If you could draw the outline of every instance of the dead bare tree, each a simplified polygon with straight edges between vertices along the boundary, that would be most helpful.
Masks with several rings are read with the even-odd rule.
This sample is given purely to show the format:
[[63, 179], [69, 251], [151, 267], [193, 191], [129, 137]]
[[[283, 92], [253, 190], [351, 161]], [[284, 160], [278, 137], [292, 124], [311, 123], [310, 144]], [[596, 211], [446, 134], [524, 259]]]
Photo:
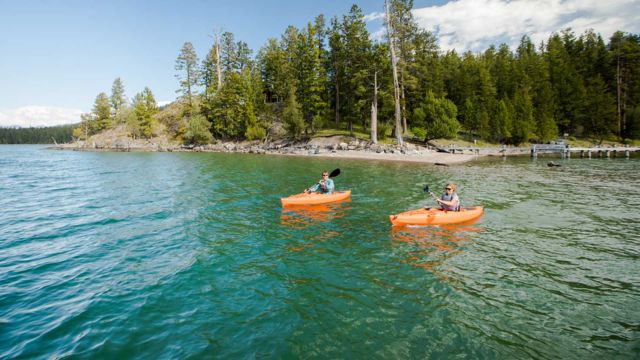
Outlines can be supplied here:
[[402, 135], [403, 129], [401, 116], [400, 97], [400, 91], [397, 70], [397, 61], [395, 47], [395, 37], [391, 23], [389, 1], [387, 0], [385, 2], [386, 25], [387, 29], [387, 35], [391, 56], [392, 69], [394, 85], [395, 111], [395, 132], [396, 140], [398, 145], [403, 145], [403, 140]]

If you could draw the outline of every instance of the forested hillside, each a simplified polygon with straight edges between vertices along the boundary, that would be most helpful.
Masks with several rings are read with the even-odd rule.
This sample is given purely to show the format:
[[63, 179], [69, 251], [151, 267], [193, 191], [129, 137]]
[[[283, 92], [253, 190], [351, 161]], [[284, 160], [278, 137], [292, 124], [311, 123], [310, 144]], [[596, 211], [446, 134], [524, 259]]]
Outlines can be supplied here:
[[354, 4], [348, 14], [327, 20], [321, 14], [302, 28], [289, 26], [279, 38], [271, 38], [255, 53], [229, 32], [215, 34], [210, 50], [200, 58], [189, 41], [180, 50], [175, 65], [179, 100], [160, 113], [152, 93], [148, 87], [129, 103], [124, 97], [124, 84], [118, 77], [113, 85], [111, 95], [98, 94], [92, 113], [83, 115], [83, 123], [73, 133], [79, 139], [119, 125], [125, 125], [133, 137], [152, 137], [157, 131], [167, 131], [173, 138], [186, 143], [207, 143], [215, 139], [262, 139], [269, 136], [275, 124], [280, 123], [290, 137], [301, 138], [326, 128], [353, 130], [355, 126], [371, 134], [371, 141], [393, 134], [400, 144], [403, 136], [412, 135], [424, 139], [463, 137], [508, 144], [549, 141], [563, 135], [600, 141], [608, 138], [620, 141], [640, 138], [640, 36], [618, 31], [607, 41], [591, 30], [578, 35], [569, 29], [561, 29], [538, 45], [525, 36], [514, 51], [505, 44], [477, 53], [440, 50], [434, 35], [419, 28], [411, 15], [412, 0], [390, 0], [387, 5], [386, 38], [374, 41], [367, 30], [361, 9]]
[[55, 142], [61, 143], [70, 142], [72, 139], [72, 131], [77, 125], [66, 125], [51, 127], [10, 128], [4, 128], [0, 127], [0, 144], [51, 144]]

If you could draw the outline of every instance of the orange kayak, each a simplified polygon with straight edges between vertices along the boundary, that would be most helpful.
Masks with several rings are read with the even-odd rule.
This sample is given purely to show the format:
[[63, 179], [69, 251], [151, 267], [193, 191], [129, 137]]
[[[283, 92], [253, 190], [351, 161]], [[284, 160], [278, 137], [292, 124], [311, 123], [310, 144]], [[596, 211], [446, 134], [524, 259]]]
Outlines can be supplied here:
[[299, 205], [314, 205], [327, 203], [345, 200], [349, 198], [352, 190], [347, 190], [345, 191], [337, 191], [330, 194], [308, 193], [303, 193], [290, 196], [285, 198], [281, 198], [282, 206]]
[[459, 211], [445, 211], [438, 208], [425, 209], [425, 208], [407, 211], [396, 215], [390, 215], [390, 220], [393, 226], [412, 225], [438, 225], [460, 223], [469, 221], [479, 218], [483, 213], [483, 207], [480, 206], [463, 208]]

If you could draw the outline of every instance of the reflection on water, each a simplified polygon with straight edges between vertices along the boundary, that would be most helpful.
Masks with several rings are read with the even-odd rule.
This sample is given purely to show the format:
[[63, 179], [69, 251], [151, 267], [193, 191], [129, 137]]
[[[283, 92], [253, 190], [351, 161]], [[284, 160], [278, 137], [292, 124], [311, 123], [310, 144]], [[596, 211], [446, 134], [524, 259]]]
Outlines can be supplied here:
[[464, 244], [474, 240], [473, 234], [482, 232], [483, 228], [476, 225], [477, 219], [470, 222], [458, 224], [435, 226], [414, 226], [392, 227], [391, 239], [395, 242], [404, 243], [412, 246], [406, 248], [407, 254], [405, 262], [414, 266], [423, 268], [443, 278], [448, 276], [442, 272], [441, 265], [448, 259], [460, 253]]
[[287, 226], [300, 229], [306, 228], [314, 224], [321, 222], [326, 222], [332, 219], [344, 217], [346, 213], [343, 203], [349, 202], [349, 199], [343, 201], [326, 204], [306, 205], [300, 205], [284, 207], [281, 214], [281, 225]]

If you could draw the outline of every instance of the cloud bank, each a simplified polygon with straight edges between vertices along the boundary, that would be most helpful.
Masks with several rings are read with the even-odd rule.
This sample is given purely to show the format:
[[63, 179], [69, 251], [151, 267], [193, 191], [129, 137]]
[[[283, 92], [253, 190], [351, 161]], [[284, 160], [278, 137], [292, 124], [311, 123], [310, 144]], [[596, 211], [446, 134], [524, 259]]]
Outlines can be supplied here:
[[[442, 5], [413, 9], [413, 15], [419, 26], [435, 34], [439, 41], [440, 48], [445, 51], [454, 49], [459, 52], [470, 51], [483, 51], [491, 45], [507, 44], [514, 49], [524, 35], [529, 36], [536, 45], [547, 40], [551, 33], [570, 28], [579, 36], [587, 30], [592, 29], [603, 37], [606, 42], [613, 33], [619, 30], [636, 34], [640, 32], [640, 1], [634, 0], [456, 0]], [[381, 13], [373, 13], [365, 17], [370, 20], [379, 19]], [[376, 31], [374, 36], [384, 36], [384, 31]]]
[[26, 106], [13, 109], [0, 109], [0, 127], [44, 127], [68, 124], [79, 123], [82, 110], [69, 108], [40, 106]]

